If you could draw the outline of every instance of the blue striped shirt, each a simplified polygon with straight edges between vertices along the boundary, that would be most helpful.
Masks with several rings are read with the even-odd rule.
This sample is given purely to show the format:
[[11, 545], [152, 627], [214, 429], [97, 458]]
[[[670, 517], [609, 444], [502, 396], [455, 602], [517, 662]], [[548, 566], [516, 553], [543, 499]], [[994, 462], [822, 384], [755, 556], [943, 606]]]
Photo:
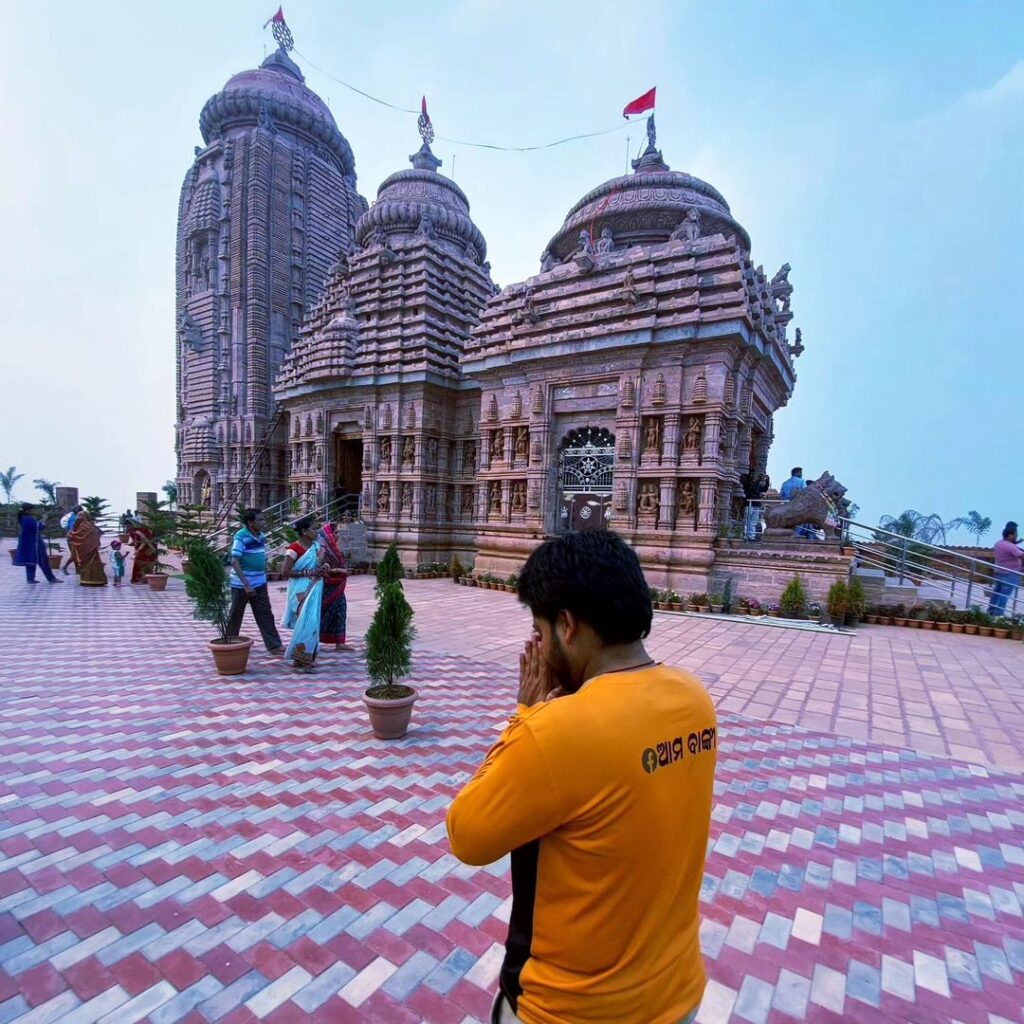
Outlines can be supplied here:
[[[266, 566], [267, 562], [265, 538], [263, 534], [254, 534], [245, 527], [235, 534], [231, 550], [231, 559], [238, 559], [249, 586], [256, 588], [265, 585], [267, 581]], [[245, 584], [238, 576], [233, 566], [230, 579], [231, 587], [244, 588]]]

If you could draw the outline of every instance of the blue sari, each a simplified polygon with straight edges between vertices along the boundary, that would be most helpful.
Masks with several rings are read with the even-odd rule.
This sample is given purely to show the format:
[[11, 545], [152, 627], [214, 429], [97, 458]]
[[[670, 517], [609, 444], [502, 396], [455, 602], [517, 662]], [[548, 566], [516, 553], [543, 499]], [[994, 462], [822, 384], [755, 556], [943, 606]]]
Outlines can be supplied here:
[[[285, 655], [298, 667], [308, 667], [314, 663], [318, 651], [323, 588], [323, 580], [319, 578], [300, 577], [289, 580], [287, 608], [282, 623], [287, 628], [293, 628], [293, 634]], [[293, 571], [300, 572], [317, 569], [319, 559], [319, 544], [315, 541], [295, 563]]]

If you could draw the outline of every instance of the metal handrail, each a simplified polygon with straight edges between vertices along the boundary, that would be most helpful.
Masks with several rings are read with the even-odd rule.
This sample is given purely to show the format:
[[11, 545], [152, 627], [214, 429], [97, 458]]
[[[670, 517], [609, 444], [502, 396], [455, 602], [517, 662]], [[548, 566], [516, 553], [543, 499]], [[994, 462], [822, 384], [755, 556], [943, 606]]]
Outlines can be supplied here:
[[[930, 586], [943, 590], [948, 584], [950, 603], [956, 605], [959, 601], [957, 587], [965, 589], [964, 606], [969, 609], [975, 604], [976, 591], [984, 601], [984, 589], [992, 582], [996, 567], [993, 563], [970, 556], [951, 553], [947, 548], [876, 527], [871, 527], [846, 519], [840, 519], [843, 535], [855, 550], [858, 564], [864, 567], [877, 569], [896, 577], [900, 585], [909, 580], [916, 587]], [[1008, 614], [1012, 617], [1017, 613], [1018, 591], [1015, 586]]]

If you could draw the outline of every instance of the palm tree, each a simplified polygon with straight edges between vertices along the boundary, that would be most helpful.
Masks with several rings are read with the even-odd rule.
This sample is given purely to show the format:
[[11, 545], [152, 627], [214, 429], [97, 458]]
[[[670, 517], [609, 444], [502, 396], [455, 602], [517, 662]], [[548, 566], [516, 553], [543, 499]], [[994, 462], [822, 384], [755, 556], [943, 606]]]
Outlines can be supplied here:
[[976, 546], [981, 544], [981, 538], [991, 530], [992, 520], [988, 517], [984, 517], [976, 510], [970, 510], [965, 517], [958, 517], [946, 525], [951, 529], [962, 528], [974, 537]]
[[178, 486], [176, 482], [172, 480], [168, 480], [162, 487], [162, 491], [166, 494], [168, 505], [172, 508], [176, 507], [178, 502]]
[[883, 516], [879, 522], [879, 528], [906, 538], [934, 545], [944, 545], [946, 541], [946, 531], [955, 527], [956, 520], [946, 523], [936, 514], [923, 514], [913, 510], [906, 510], [898, 516]]
[[18, 481], [24, 477], [24, 474], [16, 473], [16, 467], [12, 466], [5, 472], [0, 474], [0, 488], [2, 488], [5, 494], [7, 504], [11, 504], [13, 500], [13, 491]]
[[60, 485], [60, 481], [51, 481], [44, 478], [38, 478], [33, 480], [34, 486], [45, 495], [45, 499], [49, 504], [56, 505], [57, 501], [56, 489]]

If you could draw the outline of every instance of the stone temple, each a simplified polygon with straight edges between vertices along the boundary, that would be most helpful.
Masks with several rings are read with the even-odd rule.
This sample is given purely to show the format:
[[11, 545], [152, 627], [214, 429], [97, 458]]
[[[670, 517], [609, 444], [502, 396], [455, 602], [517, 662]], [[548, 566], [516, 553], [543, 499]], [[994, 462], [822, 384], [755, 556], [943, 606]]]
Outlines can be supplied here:
[[[635, 546], [654, 584], [704, 587], [713, 574], [719, 526], [742, 505], [745, 480], [765, 469], [774, 414], [791, 396], [801, 340], [788, 341], [791, 288], [788, 264], [770, 279], [751, 259], [750, 239], [714, 186], [667, 165], [649, 121], [647, 147], [630, 174], [601, 183], [574, 204], [544, 250], [538, 274], [499, 291], [491, 280], [485, 239], [471, 218], [469, 201], [430, 150], [431, 129], [409, 163], [382, 182], [372, 207], [357, 193], [352, 150], [289, 56], [280, 49], [257, 70], [237, 74], [202, 110], [203, 141], [183, 186], [178, 229], [178, 481], [182, 500], [216, 507], [228, 501], [265, 506], [292, 496], [306, 509], [349, 495], [376, 553], [396, 540], [407, 564], [462, 559], [482, 571], [513, 573], [540, 539], [563, 530], [612, 526]], [[267, 435], [270, 439], [251, 477], [245, 474]]]

